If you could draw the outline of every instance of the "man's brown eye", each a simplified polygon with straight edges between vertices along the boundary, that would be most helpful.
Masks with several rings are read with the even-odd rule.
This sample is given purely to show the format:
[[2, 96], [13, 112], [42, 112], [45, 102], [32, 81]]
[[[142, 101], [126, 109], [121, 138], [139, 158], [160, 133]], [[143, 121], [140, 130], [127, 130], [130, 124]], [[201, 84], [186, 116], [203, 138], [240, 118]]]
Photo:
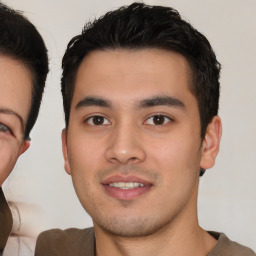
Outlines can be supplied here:
[[98, 115], [98, 116], [96, 115], [94, 116], [92, 116], [87, 119], [86, 120], [87, 123], [94, 126], [107, 125], [111, 124], [110, 123], [108, 119], [103, 116]]
[[102, 125], [104, 122], [104, 117], [100, 116], [94, 116], [92, 119], [93, 124], [96, 125]]
[[172, 119], [167, 116], [159, 114], [158, 115], [154, 115], [150, 117], [146, 120], [145, 124], [149, 125], [153, 125], [158, 126], [167, 124], [167, 123], [172, 121]]
[[153, 123], [156, 125], [160, 125], [164, 124], [166, 120], [165, 119], [167, 118], [161, 115], [157, 115], [153, 117]]

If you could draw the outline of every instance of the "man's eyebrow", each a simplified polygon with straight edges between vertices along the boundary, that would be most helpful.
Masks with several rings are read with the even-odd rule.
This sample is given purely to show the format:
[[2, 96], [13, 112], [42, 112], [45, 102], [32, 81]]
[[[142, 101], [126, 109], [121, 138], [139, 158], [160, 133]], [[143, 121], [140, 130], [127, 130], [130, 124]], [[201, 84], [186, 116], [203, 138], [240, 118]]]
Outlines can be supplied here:
[[158, 106], [163, 106], [163, 105], [176, 107], [181, 108], [185, 108], [185, 104], [180, 100], [174, 97], [166, 96], [155, 96], [157, 97], [148, 98], [150, 99], [145, 99], [141, 100], [138, 104], [138, 108], [144, 108]]
[[5, 108], [0, 107], [0, 113], [2, 113], [12, 115], [16, 117], [17, 117], [21, 124], [23, 130], [23, 132], [25, 128], [23, 119], [22, 118], [19, 114], [12, 110]]
[[76, 109], [78, 109], [84, 107], [96, 106], [103, 107], [107, 107], [109, 108], [113, 105], [110, 102], [110, 101], [97, 97], [85, 97], [85, 98], [78, 102], [78, 103], [75, 108]]

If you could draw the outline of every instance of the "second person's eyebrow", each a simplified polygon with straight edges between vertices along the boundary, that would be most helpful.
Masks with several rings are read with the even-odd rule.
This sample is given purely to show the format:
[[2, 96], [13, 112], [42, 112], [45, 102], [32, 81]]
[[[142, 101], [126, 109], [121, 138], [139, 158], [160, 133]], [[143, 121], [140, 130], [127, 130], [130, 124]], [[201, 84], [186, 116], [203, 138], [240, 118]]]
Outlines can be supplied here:
[[25, 128], [25, 127], [23, 119], [18, 113], [10, 109], [0, 107], [0, 113], [11, 115], [15, 116], [19, 121], [21, 125], [23, 132]]

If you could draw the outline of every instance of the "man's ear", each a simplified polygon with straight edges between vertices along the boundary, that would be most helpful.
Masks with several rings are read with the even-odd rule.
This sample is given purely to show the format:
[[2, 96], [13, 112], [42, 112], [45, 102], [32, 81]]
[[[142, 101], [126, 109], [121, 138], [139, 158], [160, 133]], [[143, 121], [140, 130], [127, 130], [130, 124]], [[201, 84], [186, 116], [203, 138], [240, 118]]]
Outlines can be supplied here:
[[211, 122], [208, 124], [206, 132], [205, 137], [202, 144], [202, 155], [200, 163], [200, 167], [203, 169], [208, 169], [214, 166], [215, 162], [219, 149], [221, 136], [222, 134], [222, 129], [221, 120], [219, 116], [214, 116]]
[[24, 153], [30, 146], [30, 141], [29, 140], [25, 140], [22, 144], [21, 148], [20, 155]]
[[62, 149], [64, 161], [64, 168], [66, 172], [70, 175], [71, 175], [71, 168], [69, 162], [68, 156], [67, 141], [67, 133], [66, 129], [63, 129], [62, 132]]

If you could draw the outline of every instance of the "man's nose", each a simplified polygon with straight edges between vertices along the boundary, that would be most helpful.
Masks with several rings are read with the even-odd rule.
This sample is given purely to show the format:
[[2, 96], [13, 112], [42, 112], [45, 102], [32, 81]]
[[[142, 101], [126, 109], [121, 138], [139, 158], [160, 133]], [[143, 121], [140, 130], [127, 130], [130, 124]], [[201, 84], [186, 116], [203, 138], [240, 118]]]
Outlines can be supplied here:
[[113, 163], [125, 164], [132, 163], [136, 163], [143, 162], [146, 157], [146, 153], [143, 146], [142, 136], [141, 132], [139, 128], [130, 124], [125, 124], [118, 126], [113, 130], [109, 140], [109, 143], [106, 152], [106, 156], [107, 160]]

